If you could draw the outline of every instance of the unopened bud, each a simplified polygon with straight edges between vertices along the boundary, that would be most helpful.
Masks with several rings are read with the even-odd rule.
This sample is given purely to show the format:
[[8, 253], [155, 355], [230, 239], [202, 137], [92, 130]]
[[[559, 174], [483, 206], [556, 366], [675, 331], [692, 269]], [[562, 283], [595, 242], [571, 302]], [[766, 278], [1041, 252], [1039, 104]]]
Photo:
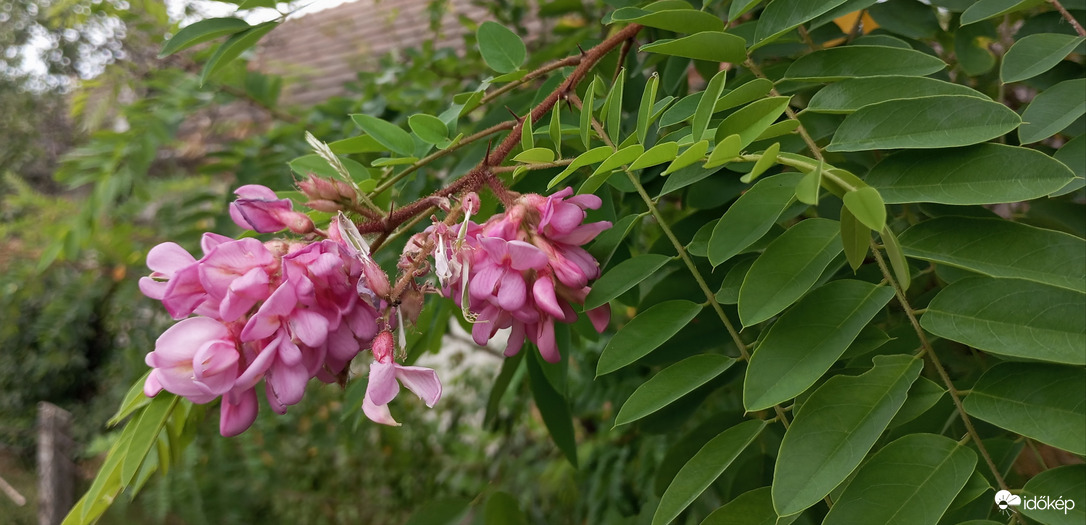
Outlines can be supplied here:
[[464, 196], [461, 203], [464, 209], [465, 213], [474, 215], [478, 213], [480, 208], [480, 200], [478, 196], [475, 192], [470, 192]]
[[311, 200], [305, 203], [306, 206], [317, 211], [333, 213], [343, 210], [343, 206], [336, 202], [323, 199], [314, 199], [316, 200]]

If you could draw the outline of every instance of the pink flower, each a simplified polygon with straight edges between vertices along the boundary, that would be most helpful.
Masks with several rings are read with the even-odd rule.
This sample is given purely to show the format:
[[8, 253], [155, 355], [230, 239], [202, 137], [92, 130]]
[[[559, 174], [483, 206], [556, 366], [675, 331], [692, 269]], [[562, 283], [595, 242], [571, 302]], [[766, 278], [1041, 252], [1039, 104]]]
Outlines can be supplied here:
[[386, 405], [398, 395], [400, 383], [418, 396], [431, 409], [441, 398], [442, 388], [435, 371], [429, 368], [413, 366], [404, 366], [395, 362], [393, 357], [394, 343], [392, 333], [384, 330], [374, 340], [372, 350], [375, 360], [370, 366], [369, 380], [363, 403], [363, 410], [367, 417], [377, 423], [394, 426], [400, 426], [392, 417]]
[[205, 317], [196, 317], [181, 321], [165, 331], [156, 341], [155, 350], [147, 354], [145, 362], [153, 368], [145, 383], [144, 390], [146, 395], [153, 396], [163, 389], [199, 404], [207, 403], [232, 389], [239, 373], [239, 343], [226, 325]]
[[232, 219], [238, 226], [244, 229], [251, 229], [261, 233], [275, 232], [288, 229], [296, 233], [308, 233], [313, 231], [314, 225], [311, 219], [303, 213], [293, 211], [291, 201], [287, 199], [279, 199], [271, 189], [261, 185], [244, 185], [235, 190], [238, 199], [230, 205], [229, 211]]

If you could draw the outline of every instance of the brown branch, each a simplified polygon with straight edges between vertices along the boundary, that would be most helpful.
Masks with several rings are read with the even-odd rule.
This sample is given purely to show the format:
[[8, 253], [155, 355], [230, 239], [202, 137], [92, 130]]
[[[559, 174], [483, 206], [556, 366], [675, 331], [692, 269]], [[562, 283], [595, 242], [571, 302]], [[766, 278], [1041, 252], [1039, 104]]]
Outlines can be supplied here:
[[1060, 0], [1048, 0], [1073, 27], [1078, 35], [1082, 37], [1086, 37], [1086, 31], [1083, 27], [1059, 1]]

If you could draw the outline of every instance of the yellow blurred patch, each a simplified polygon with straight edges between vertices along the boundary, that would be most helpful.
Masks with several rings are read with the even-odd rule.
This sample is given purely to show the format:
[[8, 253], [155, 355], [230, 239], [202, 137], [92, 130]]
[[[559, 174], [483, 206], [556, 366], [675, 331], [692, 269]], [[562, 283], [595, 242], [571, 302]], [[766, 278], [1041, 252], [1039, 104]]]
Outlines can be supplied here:
[[[867, 34], [879, 27], [878, 23], [868, 14], [866, 10], [860, 10], [846, 14], [834, 19], [834, 23], [839, 27], [842, 32], [850, 35], [858, 20], [860, 20], [862, 34]], [[822, 44], [823, 47], [833, 47], [841, 44], [845, 42], [846, 38], [838, 38], [827, 41]]]

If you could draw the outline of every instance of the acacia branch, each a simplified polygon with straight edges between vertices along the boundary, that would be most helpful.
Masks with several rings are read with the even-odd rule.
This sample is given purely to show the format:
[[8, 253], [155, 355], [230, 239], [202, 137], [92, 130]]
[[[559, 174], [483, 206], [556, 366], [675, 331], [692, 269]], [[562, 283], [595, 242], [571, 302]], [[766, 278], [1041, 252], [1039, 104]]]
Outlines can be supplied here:
[[1048, 0], [1071, 25], [1079, 36], [1086, 37], [1086, 30], [1062, 4], [1057, 0]]

